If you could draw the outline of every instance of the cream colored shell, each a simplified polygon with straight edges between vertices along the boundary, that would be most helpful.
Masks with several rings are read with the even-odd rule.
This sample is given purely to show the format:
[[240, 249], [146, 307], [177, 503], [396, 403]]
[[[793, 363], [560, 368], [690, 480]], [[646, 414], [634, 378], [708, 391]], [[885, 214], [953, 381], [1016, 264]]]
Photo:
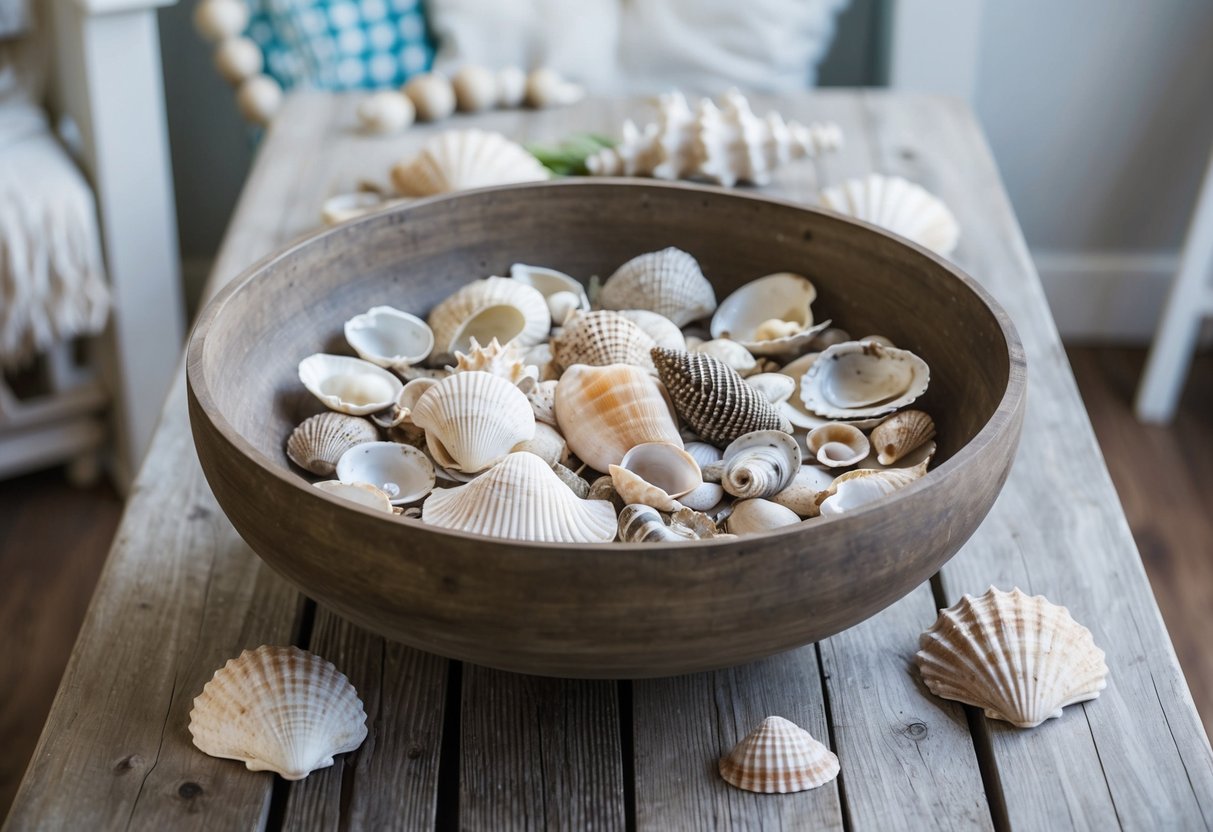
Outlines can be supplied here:
[[688, 351], [707, 354], [712, 356], [728, 366], [744, 378], [757, 372], [758, 365], [756, 359], [744, 345], [737, 341], [724, 338], [715, 338], [695, 345]]
[[676, 498], [689, 494], [703, 484], [699, 466], [695, 459], [680, 446], [671, 443], [658, 442], [638, 444], [625, 454], [620, 464], [609, 466], [609, 472], [617, 492], [626, 503], [647, 505], [671, 513], [682, 507]]
[[374, 425], [360, 417], [329, 411], [312, 416], [297, 426], [288, 439], [286, 449], [287, 457], [297, 465], [314, 474], [331, 477], [335, 472], [336, 465], [342, 454], [355, 445], [378, 440], [379, 435]]
[[930, 415], [920, 410], [905, 410], [889, 417], [872, 431], [871, 442], [877, 453], [878, 461], [883, 465], [892, 465], [933, 438], [936, 432], [934, 421]]
[[473, 337], [479, 344], [489, 344], [494, 337], [503, 345], [513, 341], [520, 347], [528, 347], [539, 343], [546, 338], [550, 329], [550, 315], [544, 298], [536, 289], [508, 278], [494, 276], [467, 284], [435, 306], [428, 317], [428, 322], [434, 334], [436, 350], [439, 354], [470, 350]]
[[838, 422], [831, 422], [808, 431], [806, 442], [808, 451], [820, 465], [833, 468], [846, 467], [858, 464], [869, 455], [870, 445], [868, 437], [860, 430], [852, 425]]
[[649, 310], [639, 309], [618, 310], [617, 313], [628, 319], [638, 326], [652, 338], [656, 345], [669, 349], [686, 350], [686, 340], [680, 328], [665, 316]]
[[776, 430], [762, 430], [746, 433], [728, 445], [720, 463], [720, 482], [726, 492], [740, 499], [765, 498], [778, 493], [790, 485], [801, 466], [800, 449], [795, 439], [787, 433]]
[[424, 196], [481, 187], [547, 180], [550, 174], [535, 158], [519, 145], [498, 133], [474, 129], [447, 130], [431, 138], [417, 155], [394, 166], [391, 171], [392, 182], [399, 193], [406, 196]]
[[300, 382], [329, 409], [353, 415], [366, 415], [392, 407], [403, 387], [399, 379], [387, 370], [359, 358], [315, 353], [299, 363], [298, 372]]
[[435, 526], [499, 538], [540, 542], [581, 543], [599, 543], [612, 541], [617, 533], [615, 509], [607, 501], [579, 499], [545, 462], [533, 454], [520, 452], [511, 454], [487, 472], [465, 485], [449, 489], [437, 488], [423, 505], [422, 521]]
[[469, 474], [484, 470], [501, 460], [519, 444], [532, 439], [536, 433], [534, 415], [527, 397], [512, 383], [491, 373], [471, 371], [450, 375], [427, 390], [416, 403], [411, 416], [413, 423], [426, 431], [427, 446], [435, 461], [444, 468]]
[[338, 479], [344, 483], [373, 485], [385, 493], [392, 505], [404, 505], [420, 501], [433, 489], [436, 480], [434, 467], [424, 452], [412, 446], [391, 441], [373, 441], [359, 444], [347, 450], [338, 461], [335, 471]]
[[716, 309], [715, 292], [693, 256], [682, 250], [672, 247], [639, 255], [618, 268], [604, 284], [597, 301], [607, 310], [643, 309], [661, 314], [679, 327], [709, 315]]
[[338, 480], [328, 480], [314, 483], [315, 488], [333, 496], [385, 513], [393, 513], [393, 507], [387, 494], [377, 487], [368, 483], [345, 483]]
[[377, 306], [347, 321], [344, 326], [345, 339], [361, 358], [382, 367], [392, 369], [403, 369], [422, 362], [428, 357], [434, 345], [434, 336], [429, 326], [420, 318], [389, 306]]
[[559, 332], [551, 338], [553, 356], [558, 366], [567, 368], [575, 364], [602, 366], [613, 364], [628, 364], [648, 369], [653, 367], [649, 352], [655, 343], [651, 337], [629, 319], [610, 311], [576, 312], [567, 320]]
[[831, 485], [820, 502], [820, 515], [831, 516], [854, 510], [908, 486], [925, 475], [929, 462], [925, 461], [913, 468], [892, 468], [879, 470], [859, 469], [840, 475]]
[[772, 716], [766, 719], [718, 763], [722, 779], [737, 788], [758, 793], [791, 793], [819, 787], [833, 780], [841, 770], [837, 756], [803, 729], [782, 717]]
[[767, 275], [744, 284], [722, 301], [712, 318], [710, 330], [714, 339], [726, 338], [738, 342], [754, 355], [795, 355], [807, 349], [814, 336], [829, 325], [829, 320], [815, 325], [812, 304], [818, 292], [809, 278], [788, 272]]
[[435, 121], [445, 119], [453, 113], [456, 105], [455, 92], [451, 82], [441, 73], [424, 73], [411, 77], [401, 90], [413, 103], [417, 118], [423, 121]]
[[827, 469], [813, 465], [802, 465], [790, 484], [780, 492], [770, 497], [771, 501], [792, 510], [798, 515], [806, 518], [817, 517], [820, 513], [820, 502], [826, 498], [829, 489], [835, 478], [835, 473]]
[[829, 209], [870, 222], [946, 256], [953, 252], [960, 238], [960, 227], [955, 217], [944, 202], [917, 184], [899, 177], [871, 174], [865, 177], [849, 180], [841, 185], [823, 190], [820, 195], [821, 203]]
[[742, 536], [764, 533], [781, 527], [800, 523], [800, 517], [792, 510], [766, 499], [756, 498], [737, 501], [727, 519], [728, 532]]
[[366, 713], [351, 682], [328, 661], [295, 647], [262, 646], [242, 653], [217, 671], [193, 702], [189, 726], [194, 745], [211, 756], [239, 760], [251, 771], [271, 770], [288, 780], [299, 780], [315, 770], [333, 765], [336, 755], [356, 750], [367, 736]]
[[921, 358], [909, 351], [885, 346], [872, 342], [853, 341], [835, 345], [822, 352], [807, 370], [801, 382], [801, 400], [808, 411], [824, 418], [852, 420], [885, 415], [908, 405], [927, 391], [929, 380], [929, 367]]

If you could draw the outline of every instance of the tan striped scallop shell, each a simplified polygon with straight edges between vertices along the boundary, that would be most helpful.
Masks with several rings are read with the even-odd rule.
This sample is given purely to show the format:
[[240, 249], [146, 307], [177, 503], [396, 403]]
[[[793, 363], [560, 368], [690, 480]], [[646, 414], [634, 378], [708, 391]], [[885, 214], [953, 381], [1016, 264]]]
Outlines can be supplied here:
[[508, 278], [494, 276], [467, 284], [438, 304], [431, 312], [427, 321], [434, 335], [436, 356], [470, 350], [473, 337], [481, 344], [489, 344], [494, 337], [503, 345], [512, 341], [522, 348], [540, 343], [547, 337], [551, 326], [550, 313], [545, 299], [539, 291], [521, 282]]
[[312, 473], [322, 476], [332, 476], [335, 471], [337, 462], [345, 451], [358, 444], [375, 441], [380, 437], [373, 423], [363, 418], [331, 411], [315, 415], [302, 422], [291, 434], [287, 441], [286, 452], [291, 461]]
[[840, 768], [837, 756], [805, 730], [782, 717], [769, 716], [718, 763], [720, 774], [727, 783], [744, 790], [768, 794], [781, 794], [798, 792], [819, 787], [831, 781], [838, 775]]
[[652, 362], [649, 351], [655, 344], [654, 340], [637, 325], [622, 315], [609, 311], [575, 312], [565, 323], [560, 332], [551, 339], [553, 358], [559, 366], [565, 368], [578, 364], [601, 366], [613, 364], [627, 364], [652, 369]]
[[662, 250], [639, 255], [618, 268], [604, 284], [598, 299], [602, 307], [609, 310], [643, 309], [661, 314], [679, 327], [712, 314], [716, 308], [715, 292], [694, 257], [682, 250], [671, 247]]
[[930, 415], [920, 410], [906, 410], [894, 414], [879, 424], [871, 433], [871, 444], [881, 465], [893, 465], [910, 453], [916, 450], [934, 437], [936, 432], [934, 421]]

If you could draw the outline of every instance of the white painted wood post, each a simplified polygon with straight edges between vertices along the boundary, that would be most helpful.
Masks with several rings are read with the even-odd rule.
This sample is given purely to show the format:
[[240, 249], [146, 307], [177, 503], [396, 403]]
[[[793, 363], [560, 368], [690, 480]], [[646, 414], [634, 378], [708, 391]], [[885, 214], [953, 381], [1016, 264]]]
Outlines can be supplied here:
[[1203, 318], [1213, 315], [1213, 152], [1211, 154], [1181, 254], [1179, 267], [1156, 331], [1144, 374], [1137, 392], [1135, 408], [1138, 420], [1149, 423], [1167, 423], [1172, 420], [1190, 366]]
[[84, 165], [96, 192], [113, 301], [106, 372], [115, 404], [116, 474], [120, 485], [129, 482], [145, 452], [180, 357], [184, 328], [178, 245], [165, 116], [156, 10], [173, 0], [54, 0], [56, 72], [61, 106], [75, 119], [83, 135]]

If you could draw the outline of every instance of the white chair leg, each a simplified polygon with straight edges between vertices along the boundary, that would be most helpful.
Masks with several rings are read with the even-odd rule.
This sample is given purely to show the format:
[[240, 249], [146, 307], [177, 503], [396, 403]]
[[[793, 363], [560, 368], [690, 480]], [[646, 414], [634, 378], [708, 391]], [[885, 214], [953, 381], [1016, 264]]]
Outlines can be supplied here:
[[1210, 279], [1213, 274], [1213, 155], [1211, 155], [1185, 242], [1178, 272], [1173, 283], [1153, 341], [1145, 371], [1136, 396], [1135, 410], [1139, 421], [1154, 423], [1169, 423], [1173, 417], [1188, 372], [1203, 318], [1213, 313], [1213, 290], [1210, 286]]

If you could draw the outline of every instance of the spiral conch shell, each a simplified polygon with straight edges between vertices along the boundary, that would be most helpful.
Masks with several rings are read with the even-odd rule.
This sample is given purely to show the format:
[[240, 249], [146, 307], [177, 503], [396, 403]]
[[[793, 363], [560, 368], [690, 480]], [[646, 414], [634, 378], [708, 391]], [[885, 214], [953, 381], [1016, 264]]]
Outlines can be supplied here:
[[683, 353], [656, 347], [651, 352], [654, 364], [669, 393], [678, 414], [701, 438], [715, 445], [726, 445], [744, 434], [759, 430], [779, 430], [792, 433], [791, 424], [766, 399], [762, 394], [747, 384], [736, 372], [719, 360], [702, 353]]
[[487, 186], [548, 180], [550, 173], [537, 160], [521, 146], [498, 133], [474, 129], [444, 131], [431, 138], [416, 156], [392, 167], [391, 181], [399, 193], [405, 196], [425, 196]]
[[218, 670], [194, 700], [189, 727], [195, 747], [212, 756], [242, 761], [252, 771], [272, 770], [287, 780], [300, 780], [314, 770], [333, 765], [335, 755], [356, 750], [367, 736], [366, 715], [359, 697], [347, 678], [325, 659], [295, 647], [263, 646], [245, 651]]
[[760, 793], [791, 793], [819, 787], [833, 780], [841, 770], [837, 756], [803, 729], [782, 717], [769, 716], [718, 763], [722, 779], [739, 789]]
[[486, 372], [473, 371], [454, 374], [433, 385], [418, 400], [411, 414], [413, 423], [426, 431], [427, 447], [439, 466], [465, 473], [474, 473], [488, 468], [503, 458], [517, 445], [534, 437], [535, 421], [530, 402], [518, 388], [503, 378]]
[[470, 350], [474, 338], [479, 344], [490, 344], [495, 337], [502, 345], [513, 341], [520, 347], [528, 347], [539, 343], [547, 337], [551, 326], [550, 313], [545, 299], [539, 291], [519, 281], [508, 278], [494, 276], [467, 284], [438, 304], [430, 313], [428, 322], [435, 339], [435, 349], [439, 355]]
[[1106, 685], [1108, 670], [1104, 652], [1096, 646], [1090, 630], [1075, 621], [1065, 607], [1052, 604], [1042, 596], [1028, 596], [1017, 588], [1005, 593], [992, 587], [980, 597], [967, 596], [941, 612], [937, 621], [922, 635], [916, 659], [925, 685], [936, 695], [984, 709], [986, 717], [1003, 720], [1022, 728], [1034, 727], [1051, 718], [1060, 717], [1064, 706], [1097, 698]]
[[857, 428], [847, 423], [831, 422], [808, 431], [806, 444], [808, 450], [822, 466], [835, 468], [855, 465], [867, 457], [870, 449], [869, 439]]
[[740, 499], [763, 498], [777, 494], [790, 485], [801, 466], [800, 449], [795, 439], [790, 434], [774, 430], [763, 430], [745, 434], [732, 442], [725, 450], [720, 466], [720, 481], [725, 491]]
[[291, 461], [312, 473], [322, 476], [332, 476], [338, 460], [345, 451], [357, 444], [376, 441], [379, 437], [375, 426], [365, 419], [336, 412], [324, 412], [308, 418], [291, 433], [286, 446], [286, 452]]
[[595, 470], [606, 472], [611, 464], [618, 465], [628, 451], [637, 445], [649, 442], [666, 442], [682, 447], [682, 440], [658, 382], [641, 368], [620, 364], [597, 367], [578, 364], [568, 368], [557, 384], [555, 395], [555, 413], [558, 425], [573, 453]]
[[517, 452], [510, 454], [491, 469], [465, 485], [447, 489], [435, 489], [423, 506], [422, 521], [439, 527], [501, 538], [536, 542], [599, 543], [612, 541], [617, 533], [615, 509], [605, 500], [580, 500], [543, 460], [531, 453]]
[[651, 369], [653, 364], [648, 351], [655, 345], [654, 340], [637, 325], [623, 316], [611, 311], [577, 312], [568, 318], [560, 332], [551, 339], [553, 357], [559, 366], [568, 367], [577, 364], [600, 366], [612, 364], [629, 364]]
[[627, 543], [649, 543], [682, 542], [732, 536], [720, 533], [710, 517], [685, 507], [677, 509], [669, 518], [669, 522], [653, 507], [642, 504], [628, 504], [620, 511], [618, 519], [619, 541]]
[[679, 249], [671, 247], [658, 251], [639, 255], [618, 268], [603, 285], [598, 301], [606, 310], [648, 310], [662, 315], [680, 327], [711, 314], [716, 308], [715, 292], [693, 256]]

